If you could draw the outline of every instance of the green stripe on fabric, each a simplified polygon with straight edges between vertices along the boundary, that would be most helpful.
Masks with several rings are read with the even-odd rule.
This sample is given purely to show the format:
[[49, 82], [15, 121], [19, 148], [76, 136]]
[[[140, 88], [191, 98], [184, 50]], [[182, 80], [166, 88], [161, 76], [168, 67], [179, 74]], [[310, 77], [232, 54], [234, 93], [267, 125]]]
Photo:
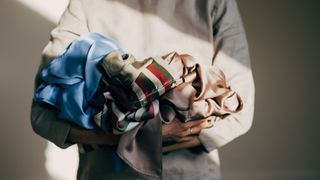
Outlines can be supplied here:
[[107, 122], [107, 115], [106, 117], [107, 112], [106, 111], [102, 111], [104, 112], [101, 112], [100, 120], [100, 124], [102, 129], [104, 132], [108, 132], [109, 130], [107, 127], [106, 122], [107, 124], [106, 120]]
[[154, 66], [156, 68], [163, 73], [163, 74], [166, 78], [172, 82], [175, 82], [174, 77], [162, 66], [157, 62], [154, 60], [153, 61], [150, 65]]
[[159, 97], [159, 93], [156, 87], [153, 83], [148, 77], [143, 74], [145, 73], [140, 73], [138, 77], [135, 82], [141, 88], [145, 95], [147, 100], [148, 101], [150, 102]]

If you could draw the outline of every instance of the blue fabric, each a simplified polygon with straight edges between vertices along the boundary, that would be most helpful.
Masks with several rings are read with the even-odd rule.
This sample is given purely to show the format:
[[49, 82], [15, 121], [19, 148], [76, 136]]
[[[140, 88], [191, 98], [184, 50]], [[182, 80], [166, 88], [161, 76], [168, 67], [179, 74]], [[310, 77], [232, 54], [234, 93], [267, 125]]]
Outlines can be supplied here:
[[42, 70], [40, 75], [42, 80], [42, 82], [36, 90], [34, 96], [35, 101], [40, 102], [44, 102], [56, 107], [59, 111], [58, 117], [75, 123], [84, 128], [91, 129], [97, 128], [97, 127], [91, 118], [97, 113], [97, 110], [87, 104], [93, 97], [98, 88], [99, 82], [102, 76], [97, 67], [97, 63], [109, 53], [114, 50], [118, 50], [123, 53], [122, 49], [112, 40], [97, 33], [90, 32], [83, 35], [73, 41], [67, 48], [64, 53], [56, 58], [47, 66]]

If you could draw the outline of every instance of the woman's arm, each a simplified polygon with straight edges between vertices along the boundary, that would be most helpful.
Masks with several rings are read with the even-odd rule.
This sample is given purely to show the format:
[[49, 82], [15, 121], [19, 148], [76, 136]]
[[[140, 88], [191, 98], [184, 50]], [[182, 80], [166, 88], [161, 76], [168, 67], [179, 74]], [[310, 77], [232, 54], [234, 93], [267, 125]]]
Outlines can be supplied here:
[[108, 134], [104, 132], [101, 130], [87, 130], [77, 126], [71, 126], [71, 128], [69, 132], [67, 140], [74, 143], [86, 144], [90, 144], [109, 145], [113, 145], [118, 144], [121, 135]]
[[165, 146], [162, 148], [162, 151], [163, 153], [177, 150], [182, 149], [190, 148], [198, 146], [202, 145], [201, 144], [201, 143], [198, 138], [197, 135], [192, 135], [194, 136], [189, 136], [188, 141], [177, 143], [171, 145]]
[[202, 130], [198, 137], [205, 149], [209, 152], [218, 148], [228, 143], [248, 131], [252, 124], [254, 109], [254, 98], [255, 90], [250, 61], [247, 41], [245, 32], [237, 5], [236, 0], [225, 0], [221, 1], [216, 1], [215, 9], [212, 24], [214, 40], [214, 51], [213, 64], [221, 69], [225, 74], [227, 83], [231, 88], [239, 94], [243, 102], [243, 106], [242, 110], [236, 113], [233, 113], [225, 117], [216, 117], [214, 125], [212, 128], [207, 128]]
[[163, 148], [163, 151], [170, 151], [202, 145], [209, 152], [222, 146], [248, 131], [252, 124], [254, 108], [254, 83], [252, 75], [248, 47], [246, 37], [237, 5], [235, 0], [223, 0], [221, 1], [216, 1], [212, 19], [212, 28], [214, 39], [214, 49], [213, 64], [221, 69], [226, 75], [228, 85], [239, 94], [243, 101], [243, 108], [240, 112], [229, 115], [225, 117], [215, 117], [215, 122], [213, 127], [204, 129], [199, 132], [200, 135], [180, 137], [180, 138], [188, 141], [178, 142], [170, 146]]
[[[63, 53], [66, 47], [76, 38], [80, 36], [80, 35], [89, 31], [87, 28], [86, 19], [81, 5], [81, 1], [75, 0], [71, 0], [67, 8], [63, 14], [57, 27], [51, 31], [50, 38], [49, 42], [43, 51], [43, 57], [39, 68], [38, 73], [35, 79], [35, 89], [41, 84], [41, 80], [39, 74], [44, 66], [48, 64], [56, 57]], [[58, 112], [53, 109], [45, 107], [38, 103], [33, 101], [31, 109], [31, 122], [33, 130], [39, 135], [48, 140], [52, 142], [58, 146], [62, 148], [66, 148], [75, 143], [79, 143], [76, 141], [72, 142], [68, 141], [68, 136], [71, 129], [72, 129], [70, 123], [60, 119], [57, 116]]]

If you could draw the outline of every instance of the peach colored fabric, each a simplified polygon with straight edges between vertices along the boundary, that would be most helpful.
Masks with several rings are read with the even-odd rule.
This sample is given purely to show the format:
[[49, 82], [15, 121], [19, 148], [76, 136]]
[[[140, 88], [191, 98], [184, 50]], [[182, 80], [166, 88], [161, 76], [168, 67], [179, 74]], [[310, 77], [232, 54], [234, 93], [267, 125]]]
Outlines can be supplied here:
[[232, 113], [236, 113], [242, 109], [242, 101], [239, 95], [227, 85], [225, 76], [222, 70], [214, 66], [207, 67], [198, 63], [192, 56], [184, 54], [179, 55], [176, 51], [165, 56], [165, 60], [170, 62], [169, 66], [173, 69], [175, 69], [178, 75], [183, 79], [183, 83], [168, 92], [161, 97], [160, 110], [163, 117], [169, 117], [165, 122], [170, 122], [176, 115], [183, 121], [202, 119], [213, 115], [218, 116], [223, 116]]

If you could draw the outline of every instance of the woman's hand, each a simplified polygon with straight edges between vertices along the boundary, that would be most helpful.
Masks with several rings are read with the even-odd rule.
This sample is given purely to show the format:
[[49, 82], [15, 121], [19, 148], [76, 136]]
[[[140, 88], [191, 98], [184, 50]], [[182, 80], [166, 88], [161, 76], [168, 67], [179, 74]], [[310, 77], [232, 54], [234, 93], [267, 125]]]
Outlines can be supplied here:
[[[179, 147], [183, 147], [188, 144], [194, 146], [199, 145], [197, 137], [200, 132], [206, 125], [207, 121], [206, 119], [201, 120], [189, 121], [183, 124], [177, 117], [169, 124], [165, 124], [162, 126], [162, 130], [163, 142], [166, 142], [176, 144], [180, 143]], [[121, 135], [107, 134], [100, 130], [87, 130], [77, 126], [72, 125], [67, 139], [71, 142], [85, 144], [98, 144], [113, 145], [118, 144]]]
[[179, 143], [189, 141], [194, 139], [206, 125], [208, 119], [189, 121], [184, 123], [182, 122], [176, 117], [171, 123], [167, 124], [163, 124], [162, 129], [162, 134], [163, 142], [174, 142]]
[[162, 127], [163, 144], [169, 144], [162, 147], [162, 152], [166, 152], [175, 151], [175, 150], [189, 148], [199, 146], [201, 143], [198, 138], [198, 136], [202, 129], [206, 126], [207, 122], [207, 119], [190, 121], [183, 123], [177, 118], [176, 118], [169, 124], [164, 124]]

